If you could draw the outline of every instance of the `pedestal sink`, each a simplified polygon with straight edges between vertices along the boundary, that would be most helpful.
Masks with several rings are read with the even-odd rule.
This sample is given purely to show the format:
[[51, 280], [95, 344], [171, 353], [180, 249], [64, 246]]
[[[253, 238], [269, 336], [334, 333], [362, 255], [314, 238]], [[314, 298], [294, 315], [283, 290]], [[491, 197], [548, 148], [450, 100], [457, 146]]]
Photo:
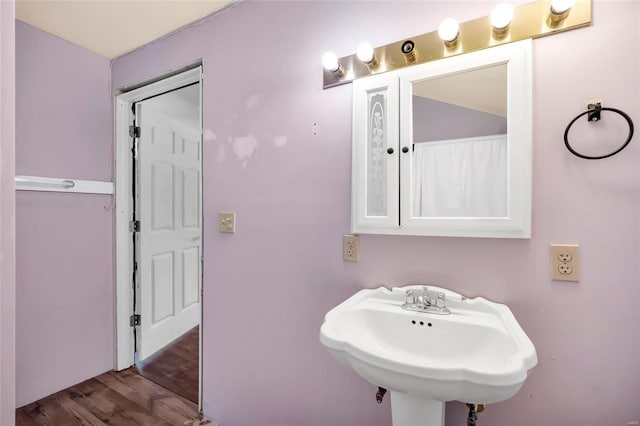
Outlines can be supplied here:
[[402, 308], [408, 294], [422, 291], [422, 285], [389, 289], [383, 288], [361, 290], [328, 312], [320, 332], [320, 340], [338, 362], [350, 368], [372, 384], [388, 389], [391, 395], [393, 426], [444, 426], [444, 402], [454, 400], [476, 404], [487, 404], [505, 400], [515, 395], [522, 386], [529, 372], [538, 362], [535, 348], [506, 305], [492, 302], [480, 297], [471, 299], [446, 289], [430, 286], [429, 290], [444, 296], [448, 315], [411, 311]]

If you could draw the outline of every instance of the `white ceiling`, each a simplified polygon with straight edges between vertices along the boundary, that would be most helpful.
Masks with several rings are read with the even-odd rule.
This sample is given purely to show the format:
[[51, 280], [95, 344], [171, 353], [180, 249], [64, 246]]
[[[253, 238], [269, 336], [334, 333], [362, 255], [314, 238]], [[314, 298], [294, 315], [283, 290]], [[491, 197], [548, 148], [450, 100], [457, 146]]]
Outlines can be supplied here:
[[108, 58], [115, 58], [233, 4], [237, 0], [60, 0], [16, 0], [16, 18], [21, 21]]
[[424, 80], [413, 84], [413, 94], [419, 96], [471, 109], [505, 117], [507, 116], [507, 64], [501, 64], [448, 75], [441, 77]]

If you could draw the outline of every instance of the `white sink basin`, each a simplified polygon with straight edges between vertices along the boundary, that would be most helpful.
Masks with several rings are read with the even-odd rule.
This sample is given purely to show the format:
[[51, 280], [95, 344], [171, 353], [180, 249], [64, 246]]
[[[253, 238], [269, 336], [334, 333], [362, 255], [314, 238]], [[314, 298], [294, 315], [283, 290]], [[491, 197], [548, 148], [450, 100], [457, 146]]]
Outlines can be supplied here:
[[[530, 369], [538, 363], [535, 348], [506, 305], [495, 303], [480, 297], [469, 299], [449, 290], [430, 286], [429, 289], [444, 293], [446, 297], [446, 306], [452, 313], [445, 315], [404, 310], [400, 307], [405, 301], [405, 292], [409, 289], [421, 290], [422, 286], [409, 286], [390, 290], [383, 287], [373, 290], [362, 290], [328, 312], [320, 331], [320, 340], [340, 363], [352, 368], [367, 381], [391, 391], [394, 426], [423, 424], [428, 425], [444, 425], [444, 401], [455, 400], [470, 403], [495, 403], [512, 397], [522, 386]], [[424, 415], [426, 405], [436, 412], [427, 420]], [[419, 415], [411, 412], [414, 408], [420, 410]]]

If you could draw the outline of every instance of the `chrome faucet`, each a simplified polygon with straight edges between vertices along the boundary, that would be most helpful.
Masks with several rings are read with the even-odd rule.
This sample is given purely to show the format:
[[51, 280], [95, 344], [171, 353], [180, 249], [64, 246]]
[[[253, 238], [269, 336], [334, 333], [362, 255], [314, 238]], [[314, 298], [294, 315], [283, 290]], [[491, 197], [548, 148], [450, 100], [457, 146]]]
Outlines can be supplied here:
[[450, 314], [450, 310], [446, 306], [446, 298], [444, 292], [433, 291], [429, 290], [426, 286], [422, 288], [421, 295], [419, 290], [415, 289], [410, 289], [406, 291], [406, 301], [401, 307], [406, 310], [438, 314], [443, 315]]

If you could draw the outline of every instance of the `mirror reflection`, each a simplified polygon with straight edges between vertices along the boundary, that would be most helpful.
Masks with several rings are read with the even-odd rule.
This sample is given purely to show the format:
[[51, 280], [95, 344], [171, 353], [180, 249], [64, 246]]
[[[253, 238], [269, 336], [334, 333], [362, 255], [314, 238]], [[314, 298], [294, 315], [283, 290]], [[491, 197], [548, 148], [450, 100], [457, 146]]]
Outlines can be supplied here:
[[507, 63], [412, 82], [413, 159], [412, 212], [413, 217], [507, 217]]

